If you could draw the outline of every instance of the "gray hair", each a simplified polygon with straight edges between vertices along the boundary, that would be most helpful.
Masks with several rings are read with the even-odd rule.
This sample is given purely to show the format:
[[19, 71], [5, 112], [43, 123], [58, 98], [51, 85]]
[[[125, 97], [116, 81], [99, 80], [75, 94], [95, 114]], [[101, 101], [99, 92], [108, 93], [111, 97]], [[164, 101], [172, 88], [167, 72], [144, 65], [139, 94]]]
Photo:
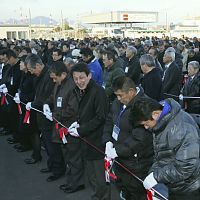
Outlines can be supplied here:
[[155, 60], [152, 55], [148, 54], [145, 54], [141, 56], [139, 62], [140, 60], [140, 64], [141, 66], [146, 64], [148, 67], [152, 67], [155, 66]]
[[188, 67], [190, 65], [191, 66], [195, 69], [200, 69], [200, 66], [198, 61], [192, 61], [188, 63]]
[[128, 52], [129, 50], [132, 54], [137, 55], [137, 49], [136, 48], [132, 46], [128, 46], [127, 49]]
[[165, 51], [165, 54], [163, 55], [166, 55], [170, 57], [171, 57], [172, 61], [175, 61], [175, 52], [169, 51]]
[[168, 47], [165, 52], [176, 52], [174, 48], [172, 47]]
[[67, 57], [62, 61], [67, 64], [75, 65], [75, 64], [74, 60], [70, 57]]
[[25, 61], [27, 64], [28, 65], [32, 68], [36, 68], [36, 64], [44, 65], [43, 64], [43, 63], [41, 59], [38, 55], [34, 54], [31, 54], [27, 56]]

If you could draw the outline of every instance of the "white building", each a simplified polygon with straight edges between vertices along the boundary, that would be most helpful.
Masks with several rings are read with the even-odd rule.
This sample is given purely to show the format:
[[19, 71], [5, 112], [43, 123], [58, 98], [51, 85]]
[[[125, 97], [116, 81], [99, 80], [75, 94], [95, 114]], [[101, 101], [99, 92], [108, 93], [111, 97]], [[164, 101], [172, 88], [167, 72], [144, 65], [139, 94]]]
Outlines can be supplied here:
[[13, 38], [20, 39], [26, 39], [30, 38], [29, 25], [0, 25], [0, 38], [4, 38], [15, 39]]

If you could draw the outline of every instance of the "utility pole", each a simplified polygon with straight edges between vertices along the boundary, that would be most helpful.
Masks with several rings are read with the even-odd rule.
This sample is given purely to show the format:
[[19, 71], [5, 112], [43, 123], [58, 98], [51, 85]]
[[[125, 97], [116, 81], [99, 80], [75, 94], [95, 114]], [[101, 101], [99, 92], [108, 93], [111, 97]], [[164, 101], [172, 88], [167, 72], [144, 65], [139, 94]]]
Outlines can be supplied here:
[[29, 7], [29, 36], [31, 41], [32, 36], [31, 29], [31, 11]]
[[168, 19], [167, 10], [166, 13], [166, 31], [168, 34]]
[[61, 36], [63, 39], [63, 33], [64, 25], [63, 27], [64, 21], [63, 23], [64, 19], [63, 21], [63, 14], [61, 9]]

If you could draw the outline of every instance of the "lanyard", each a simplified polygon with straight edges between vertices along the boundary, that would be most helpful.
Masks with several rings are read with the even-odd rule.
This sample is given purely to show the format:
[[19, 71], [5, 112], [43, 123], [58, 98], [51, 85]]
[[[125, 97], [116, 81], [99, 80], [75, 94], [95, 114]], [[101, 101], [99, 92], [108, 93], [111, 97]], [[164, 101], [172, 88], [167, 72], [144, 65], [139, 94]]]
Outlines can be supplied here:
[[121, 117], [125, 110], [126, 106], [124, 105], [122, 106], [121, 107], [121, 108], [116, 121], [116, 126], [119, 127], [119, 122], [120, 124]]

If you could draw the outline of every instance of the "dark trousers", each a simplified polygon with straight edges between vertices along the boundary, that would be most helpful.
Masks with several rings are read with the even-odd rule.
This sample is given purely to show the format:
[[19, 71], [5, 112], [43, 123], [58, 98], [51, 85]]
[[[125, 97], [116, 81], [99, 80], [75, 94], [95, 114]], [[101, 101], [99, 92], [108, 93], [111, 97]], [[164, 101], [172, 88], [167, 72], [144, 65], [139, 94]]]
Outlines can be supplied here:
[[121, 190], [123, 194], [123, 198], [124, 196], [126, 200], [147, 200], [147, 193], [143, 186], [141, 182], [140, 182], [135, 178], [126, 172], [122, 169], [115, 169], [115, 172], [118, 178], [116, 184], [117, 187], [120, 192]]
[[42, 139], [45, 146], [46, 151], [48, 156], [48, 160], [47, 162], [48, 168], [52, 171], [53, 175], [58, 176], [59, 176], [65, 173], [65, 164], [61, 147], [61, 144], [59, 143], [53, 143], [51, 139], [52, 139], [52, 132], [53, 131], [49, 130], [44, 131], [43, 129], [42, 134]]
[[84, 166], [82, 156], [81, 154], [80, 141], [76, 142], [78, 143], [67, 143], [67, 144], [63, 146], [63, 152], [66, 164], [66, 169], [67, 167], [66, 174], [66, 184], [70, 185], [71, 188], [75, 189], [79, 186], [84, 185]]
[[110, 189], [110, 185], [106, 184], [105, 178], [104, 161], [103, 159], [99, 160], [86, 160], [85, 163], [86, 176], [88, 179], [90, 189], [92, 190], [91, 197], [92, 200], [110, 200], [111, 196]]
[[36, 159], [36, 160], [41, 158], [41, 143], [40, 138], [39, 131], [35, 131], [30, 137], [31, 137], [31, 141], [33, 150], [32, 155], [33, 158]]
[[169, 193], [169, 200], [200, 200], [200, 190], [199, 190], [197, 191], [196, 191], [188, 193]]

